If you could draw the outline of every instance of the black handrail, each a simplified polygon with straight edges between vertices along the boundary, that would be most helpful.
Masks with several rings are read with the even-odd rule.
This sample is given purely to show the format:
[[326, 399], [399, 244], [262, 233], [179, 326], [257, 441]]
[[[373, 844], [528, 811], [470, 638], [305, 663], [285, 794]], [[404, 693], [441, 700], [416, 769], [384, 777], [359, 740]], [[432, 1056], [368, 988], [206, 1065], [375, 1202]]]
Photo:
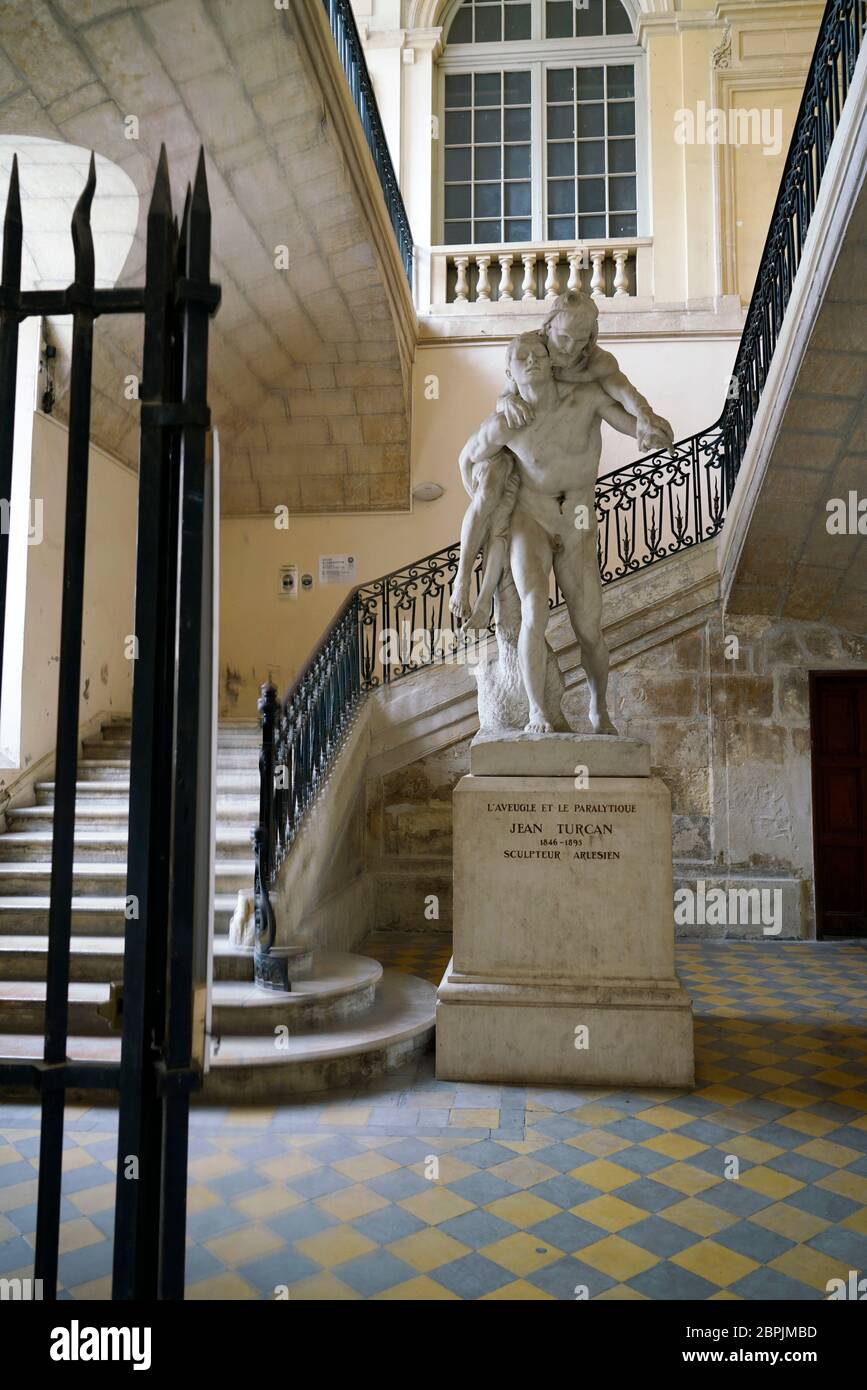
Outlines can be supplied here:
[[388, 212], [396, 237], [401, 258], [408, 279], [412, 287], [413, 241], [409, 222], [388, 146], [357, 28], [349, 0], [323, 0], [335, 43], [379, 178]]
[[[722, 415], [712, 427], [598, 477], [596, 491], [598, 554], [603, 585], [610, 583], [720, 534], [768, 374], [828, 159], [867, 26], [867, 0], [827, 0]], [[274, 767], [290, 789], [275, 789], [272, 775], [262, 787], [262, 822], [256, 834], [266, 846], [257, 885], [263, 901], [364, 693], [441, 660], [473, 660], [473, 642], [453, 624], [449, 604], [460, 551], [458, 542], [353, 590], [278, 709], [274, 687], [263, 687], [263, 766]], [[323, 0], [330, 13], [349, 9], [344, 0]], [[561, 600], [555, 586], [550, 601], [553, 609]], [[475, 581], [477, 591], [482, 561], [476, 560]]]

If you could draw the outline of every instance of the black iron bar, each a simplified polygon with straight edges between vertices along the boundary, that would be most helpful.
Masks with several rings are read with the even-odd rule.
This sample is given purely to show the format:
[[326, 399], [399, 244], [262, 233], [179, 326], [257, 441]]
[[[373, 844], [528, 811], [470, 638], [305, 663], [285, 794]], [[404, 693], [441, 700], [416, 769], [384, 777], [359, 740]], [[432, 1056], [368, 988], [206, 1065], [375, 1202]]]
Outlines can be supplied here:
[[0, 304], [0, 442], [0, 497], [7, 505], [6, 518], [8, 525], [0, 526], [0, 674], [3, 669], [8, 572], [9, 530], [11, 526], [11, 510], [19, 327], [20, 315], [14, 308], [2, 306], [15, 300], [20, 287], [23, 233], [17, 156], [13, 156], [5, 210], [2, 267], [0, 274], [0, 292], [3, 298]]
[[[59, 663], [55, 777], [45, 1008], [44, 1060], [49, 1066], [66, 1062], [69, 974], [78, 752], [79, 698], [84, 591], [94, 312], [85, 305], [75, 310], [73, 325]], [[42, 1280], [44, 1298], [56, 1297], [65, 1090], [59, 1087], [43, 1095], [41, 1129], [34, 1276]], [[90, 214], [96, 181], [95, 161], [92, 155], [87, 180], [72, 217], [75, 282], [85, 292], [93, 286], [95, 269]]]

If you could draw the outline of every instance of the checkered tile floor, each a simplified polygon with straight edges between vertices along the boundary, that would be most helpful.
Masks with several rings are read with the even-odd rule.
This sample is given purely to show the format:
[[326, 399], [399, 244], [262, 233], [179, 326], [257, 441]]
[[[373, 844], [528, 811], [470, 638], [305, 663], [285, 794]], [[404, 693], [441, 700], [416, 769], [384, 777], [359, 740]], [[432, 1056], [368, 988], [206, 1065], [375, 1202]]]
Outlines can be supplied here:
[[[315, 1299], [573, 1299], [578, 1296], [606, 1299], [823, 1299], [829, 1279], [867, 1268], [867, 950], [855, 944], [689, 944], [678, 949], [679, 972], [695, 1003], [699, 1079], [694, 1093], [479, 1086], [436, 1082], [431, 1058], [400, 1075], [378, 1080], [356, 1092], [309, 1097], [294, 1105], [258, 1110], [196, 1110], [192, 1121], [186, 1296], [198, 1299]], [[65, 1298], [109, 1296], [115, 1141], [114, 1112], [91, 1109], [68, 1111], [60, 1273]], [[29, 1273], [35, 1224], [38, 1112], [32, 1107], [0, 1107], [0, 1276]], [[440, 970], [444, 947], [396, 938], [379, 938], [375, 951], [400, 968]]]

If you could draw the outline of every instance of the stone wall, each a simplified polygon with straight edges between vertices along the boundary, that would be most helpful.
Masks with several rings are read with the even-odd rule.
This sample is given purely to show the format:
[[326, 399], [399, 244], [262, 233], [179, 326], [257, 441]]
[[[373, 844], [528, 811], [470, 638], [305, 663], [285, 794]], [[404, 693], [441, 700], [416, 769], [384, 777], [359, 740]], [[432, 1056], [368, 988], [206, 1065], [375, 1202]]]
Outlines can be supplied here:
[[[653, 773], [664, 780], [672, 793], [675, 888], [741, 890], [779, 891], [783, 937], [808, 938], [815, 936], [809, 707], [810, 670], [867, 668], [867, 638], [809, 623], [729, 615], [714, 606], [698, 615], [693, 627], [614, 663], [610, 684], [612, 714], [622, 733], [647, 739], [651, 744]], [[405, 768], [368, 779], [365, 867], [372, 884], [373, 925], [379, 929], [448, 931], [451, 925], [451, 791], [468, 767], [468, 737]], [[701, 921], [680, 925], [681, 936], [762, 937], [762, 921]], [[578, 679], [568, 689], [564, 705], [574, 727], [586, 730], [586, 685]]]

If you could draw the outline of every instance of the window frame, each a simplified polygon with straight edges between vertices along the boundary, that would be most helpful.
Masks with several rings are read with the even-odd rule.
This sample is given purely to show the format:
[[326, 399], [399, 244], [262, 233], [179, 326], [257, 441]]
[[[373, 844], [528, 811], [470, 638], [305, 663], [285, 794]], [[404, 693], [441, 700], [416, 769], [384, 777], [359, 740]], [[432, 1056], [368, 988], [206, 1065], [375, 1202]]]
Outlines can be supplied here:
[[[435, 95], [439, 132], [433, 164], [436, 188], [432, 199], [434, 244], [445, 246], [445, 79], [447, 75], [530, 70], [531, 80], [531, 242], [466, 243], [476, 247], [512, 245], [516, 248], [533, 244], [548, 244], [547, 173], [547, 110], [545, 72], [549, 68], [565, 68], [632, 65], [635, 74], [636, 208], [637, 212], [636, 237], [650, 236], [648, 188], [648, 139], [645, 49], [630, 35], [594, 36], [582, 39], [543, 39], [544, 0], [531, 0], [531, 39], [520, 41], [446, 44], [437, 64]], [[461, 0], [456, 0], [442, 20], [445, 36]], [[590, 242], [612, 240], [607, 234], [600, 238], [585, 238]], [[582, 243], [577, 231], [577, 214], [575, 243]]]

